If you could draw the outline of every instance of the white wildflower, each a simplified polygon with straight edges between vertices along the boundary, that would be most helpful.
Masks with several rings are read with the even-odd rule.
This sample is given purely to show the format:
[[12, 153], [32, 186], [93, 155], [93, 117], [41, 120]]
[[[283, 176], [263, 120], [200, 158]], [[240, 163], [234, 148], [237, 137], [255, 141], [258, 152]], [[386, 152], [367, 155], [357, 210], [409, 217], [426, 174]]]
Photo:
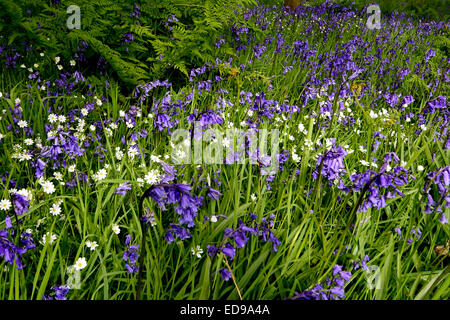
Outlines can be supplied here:
[[197, 256], [197, 258], [201, 258], [202, 252], [203, 254], [203, 249], [201, 249], [201, 248], [198, 244], [195, 249], [193, 248], [191, 248], [191, 251], [193, 255]]
[[88, 110], [86, 108], [82, 108], [81, 111], [81, 115], [86, 116], [88, 115]]
[[160, 178], [160, 174], [158, 170], [157, 169], [153, 169], [149, 171], [144, 177], [145, 182], [150, 185], [153, 185], [159, 182]]
[[94, 251], [98, 246], [97, 242], [95, 241], [86, 241], [86, 243], [85, 243], [88, 248], [92, 251]]
[[57, 238], [57, 236], [55, 234], [48, 232], [43, 236], [41, 243], [41, 244], [45, 245], [47, 242], [47, 240], [49, 244], [52, 244]]
[[83, 257], [79, 258], [75, 263], [74, 268], [78, 271], [84, 269], [87, 265], [86, 259]]
[[107, 176], [107, 170], [105, 169], [100, 169], [95, 175], [94, 173], [94, 177], [93, 177], [95, 181], [99, 181], [105, 179]]
[[58, 121], [58, 117], [57, 115], [52, 113], [53, 114], [49, 114], [48, 119], [49, 122], [52, 123], [56, 123], [54, 122]]
[[24, 128], [28, 126], [28, 125], [27, 121], [23, 120], [20, 120], [17, 124], [20, 128]]
[[360, 160], [360, 163], [365, 166], [370, 166], [370, 163], [369, 162], [364, 160]]
[[9, 200], [5, 199], [4, 199], [0, 201], [0, 210], [5, 211], [9, 210], [11, 207], [11, 202]]
[[114, 233], [118, 235], [120, 233], [120, 229], [118, 225], [116, 225], [116, 224], [112, 226], [112, 229]]
[[51, 194], [55, 192], [55, 188], [53, 183], [50, 181], [44, 181], [46, 182], [42, 183], [43, 191], [48, 194]]
[[53, 204], [49, 211], [52, 215], [57, 216], [61, 214], [61, 207], [59, 205], [55, 204]]

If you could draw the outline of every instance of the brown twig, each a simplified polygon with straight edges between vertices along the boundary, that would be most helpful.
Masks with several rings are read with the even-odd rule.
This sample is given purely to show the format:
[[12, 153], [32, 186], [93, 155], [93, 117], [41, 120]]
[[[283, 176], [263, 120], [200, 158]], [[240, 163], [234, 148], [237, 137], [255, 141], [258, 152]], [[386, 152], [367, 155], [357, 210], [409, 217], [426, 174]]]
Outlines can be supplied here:
[[237, 284], [234, 276], [230, 266], [227, 259], [225, 255], [224, 256], [226, 265], [231, 274], [232, 279], [237, 291], [241, 301], [242, 300], [243, 300], [240, 290]]

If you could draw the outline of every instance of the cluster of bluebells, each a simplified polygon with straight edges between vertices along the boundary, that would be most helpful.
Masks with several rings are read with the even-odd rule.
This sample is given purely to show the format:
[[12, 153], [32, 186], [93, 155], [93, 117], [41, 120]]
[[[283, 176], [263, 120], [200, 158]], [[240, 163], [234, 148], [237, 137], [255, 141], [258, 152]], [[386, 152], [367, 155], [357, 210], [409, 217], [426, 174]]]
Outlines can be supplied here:
[[19, 246], [9, 239], [14, 238], [14, 230], [8, 227], [7, 223], [7, 229], [0, 230], [0, 258], [3, 258], [5, 262], [16, 266], [16, 269], [21, 270], [24, 266], [21, 259], [24, 254], [29, 250], [34, 249], [35, 247], [34, 241], [30, 233], [22, 233], [19, 242]]
[[399, 157], [393, 152], [386, 153], [383, 158], [383, 163], [379, 171], [368, 169], [360, 173], [355, 173], [350, 175], [350, 184], [346, 185], [342, 177], [345, 174], [346, 170], [343, 160], [348, 153], [340, 146], [333, 145], [324, 155], [319, 155], [317, 161], [315, 169], [312, 174], [313, 180], [317, 179], [319, 172], [319, 168], [322, 166], [320, 174], [329, 181], [335, 183], [336, 187], [345, 193], [349, 193], [352, 190], [356, 192], [360, 192], [367, 188], [364, 200], [358, 209], [359, 212], [365, 212], [370, 208], [374, 207], [380, 209], [386, 207], [386, 199], [392, 199], [398, 196], [404, 196], [399, 187], [406, 185], [416, 177], [409, 173], [409, 170], [399, 165], [400, 161]]
[[[215, 124], [220, 125], [224, 122], [222, 117], [219, 112], [209, 109], [200, 112], [196, 110], [187, 117], [187, 120], [191, 123], [195, 121], [196, 123], [202, 130], [208, 127], [215, 125]], [[198, 137], [199, 133], [195, 133], [193, 137]]]
[[30, 201], [25, 196], [18, 193], [14, 193], [11, 197], [12, 201], [13, 201], [14, 209], [15, 213], [19, 216], [23, 215], [24, 213], [28, 212], [29, 205]]
[[405, 196], [398, 187], [408, 184], [410, 180], [416, 178], [408, 172], [410, 171], [398, 165], [392, 168], [391, 163], [400, 163], [400, 160], [396, 154], [391, 152], [384, 155], [384, 162], [379, 172], [369, 169], [361, 173], [356, 173], [350, 176], [352, 184], [350, 188], [357, 192], [361, 191], [368, 186], [367, 193], [363, 202], [358, 209], [361, 212], [366, 212], [369, 208], [374, 207], [378, 209], [384, 208], [386, 205], [386, 199], [391, 199], [397, 196]]
[[[405, 228], [405, 235], [407, 235], [406, 241], [408, 244], [412, 244], [414, 241], [415, 238], [417, 241], [420, 240], [422, 233], [421, 229], [419, 227], [413, 228], [409, 231], [409, 227], [407, 225]], [[403, 235], [401, 227], [396, 227], [394, 230], [394, 232], [398, 235], [399, 239], [402, 239]]]
[[290, 300], [339, 300], [345, 298], [345, 286], [350, 280], [352, 275], [351, 272], [342, 270], [342, 265], [335, 265], [332, 269], [332, 276], [330, 279], [327, 275], [325, 282], [316, 284], [312, 289], [301, 292], [296, 292], [294, 297], [290, 298]]
[[[128, 33], [123, 34], [123, 40], [121, 44], [123, 46], [124, 46], [128, 43], [130, 43], [134, 41], [134, 37], [133, 34], [128, 32]], [[128, 52], [129, 50], [129, 48], [127, 47], [125, 47], [125, 51]]]
[[114, 192], [114, 194], [118, 194], [124, 196], [126, 195], [127, 191], [131, 190], [132, 186], [131, 185], [128, 181], [125, 181], [117, 187], [117, 188]]
[[166, 211], [168, 209], [167, 205], [173, 205], [175, 211], [179, 216], [178, 223], [171, 223], [164, 239], [169, 243], [173, 242], [177, 238], [183, 240], [191, 237], [190, 231], [186, 228], [192, 228], [196, 225], [194, 220], [199, 210], [203, 203], [203, 197], [190, 194], [191, 192], [192, 186], [182, 183], [168, 183], [176, 179], [176, 173], [173, 167], [161, 161], [161, 163], [165, 171], [165, 175], [160, 179], [159, 183], [153, 185], [144, 193], [143, 198], [147, 198], [150, 197], [158, 206], [162, 211]]
[[442, 208], [450, 208], [450, 166], [446, 166], [437, 171], [433, 171], [428, 173], [426, 183], [423, 190], [426, 196], [425, 213], [430, 214], [436, 212], [440, 213], [440, 223], [444, 224], [448, 223], [448, 219], [445, 214], [445, 210]]
[[153, 126], [159, 131], [164, 131], [166, 130], [168, 134], [171, 134], [171, 129], [177, 126], [180, 120], [176, 117], [182, 112], [185, 112], [184, 103], [180, 100], [172, 101], [172, 97], [169, 92], [161, 99], [155, 101], [153, 106], [151, 110], [152, 114], [154, 114], [153, 119]]
[[139, 104], [142, 105], [151, 94], [151, 92], [154, 88], [161, 87], [169, 88], [173, 85], [167, 80], [162, 81], [158, 80], [155, 80], [155, 81], [140, 85], [136, 86], [133, 96], [136, 98], [139, 97]]
[[[240, 220], [236, 229], [229, 228], [225, 229], [223, 239], [221, 244], [217, 246], [215, 245], [208, 245], [207, 248], [208, 255], [211, 257], [221, 252], [231, 260], [235, 259], [236, 249], [244, 248], [248, 241], [250, 236], [254, 236], [264, 242], [271, 242], [272, 244], [273, 251], [276, 252], [280, 242], [278, 238], [273, 234], [272, 230], [274, 222], [274, 216], [271, 216], [269, 220], [262, 218], [260, 223], [258, 223], [256, 215], [250, 213], [250, 223], [246, 224]], [[222, 279], [226, 281], [230, 279], [231, 275], [228, 270], [224, 268], [220, 272]]]
[[125, 266], [127, 270], [128, 273], [133, 274], [137, 273], [140, 267], [136, 265], [139, 255], [138, 253], [139, 245], [130, 245], [131, 239], [131, 235], [127, 235], [126, 238], [125, 244], [128, 248], [124, 251], [122, 259], [125, 261]]
[[354, 270], [358, 270], [360, 267], [363, 270], [368, 270], [368, 267], [366, 263], [370, 261], [370, 259], [369, 255], [365, 255], [361, 261], [360, 262], [356, 261], [353, 262], [353, 268]]
[[344, 149], [340, 146], [333, 145], [324, 155], [319, 155], [317, 161], [315, 170], [312, 174], [313, 180], [316, 180], [318, 176], [318, 171], [321, 165], [322, 167], [320, 174], [329, 181], [333, 181], [340, 178], [346, 172], [345, 167], [343, 160], [347, 153]]
[[[195, 224], [194, 219], [196, 217], [197, 213], [203, 202], [203, 198], [190, 194], [191, 186], [181, 183], [166, 184], [162, 184], [154, 185], [149, 191], [147, 195], [153, 199], [162, 211], [167, 210], [167, 205], [173, 204], [175, 210], [179, 216], [178, 222], [179, 226], [172, 226], [168, 233], [175, 236], [179, 237], [180, 239], [184, 239], [190, 236], [189, 232], [181, 226], [184, 225], [189, 228], [193, 228]], [[166, 239], [169, 241], [174, 238], [167, 234]]]
[[130, 17], [137, 18], [139, 18], [141, 14], [141, 12], [139, 7], [135, 2], [133, 5], [133, 10], [131, 14], [130, 12]]
[[171, 243], [177, 238], [180, 240], [184, 240], [190, 238], [191, 238], [191, 234], [189, 230], [186, 228], [174, 223], [171, 223], [165, 235], [165, 238], [166, 242]]
[[[21, 259], [23, 254], [24, 254], [29, 250], [36, 248], [31, 233], [25, 232], [21, 234], [18, 240], [18, 244], [14, 243], [15, 233], [10, 216], [6, 215], [5, 222], [6, 228], [1, 230], [0, 231], [0, 258], [3, 258], [5, 262], [11, 265], [15, 264], [17, 269], [22, 269], [24, 265]], [[30, 200], [22, 194], [16, 192], [11, 195], [11, 198], [14, 212], [18, 217], [29, 211]], [[3, 202], [8, 204], [7, 206], [8, 210], [11, 205], [10, 201], [4, 200]], [[17, 224], [21, 224], [21, 220], [17, 220]]]
[[67, 300], [67, 297], [66, 297], [70, 290], [70, 286], [66, 286], [62, 285], [64, 286], [56, 286], [52, 287], [53, 292], [54, 290], [53, 294], [44, 294], [42, 298], [42, 300]]

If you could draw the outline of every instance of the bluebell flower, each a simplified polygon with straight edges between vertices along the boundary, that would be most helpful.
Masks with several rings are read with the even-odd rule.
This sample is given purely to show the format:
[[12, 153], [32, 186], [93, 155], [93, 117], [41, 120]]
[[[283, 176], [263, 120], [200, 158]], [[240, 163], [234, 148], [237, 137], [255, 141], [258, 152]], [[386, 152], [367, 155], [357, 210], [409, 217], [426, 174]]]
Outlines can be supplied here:
[[231, 260], [235, 257], [236, 251], [236, 249], [230, 244], [228, 243], [221, 249], [224, 254], [228, 256]]
[[10, 235], [13, 236], [14, 232], [11, 228], [10, 230], [4, 229], [0, 231], [0, 258], [4, 258], [5, 262], [11, 265], [15, 263], [18, 270], [23, 269], [24, 266], [21, 259], [23, 254], [24, 254], [29, 250], [36, 248], [30, 233], [23, 233], [20, 238], [20, 245], [18, 246], [13, 243], [9, 238]]
[[129, 245], [131, 241], [131, 235], [127, 235], [126, 238], [125, 244], [127, 248], [124, 252], [122, 258], [125, 262], [125, 266], [128, 272], [132, 274], [136, 273], [140, 269], [139, 268], [136, 264], [139, 257], [138, 251], [139, 249], [139, 245]]
[[131, 184], [127, 181], [118, 186], [118, 187], [114, 192], [114, 194], [119, 194], [123, 196], [125, 195], [128, 190], [131, 190]]
[[225, 281], [229, 281], [227, 280], [231, 279], [231, 277], [232, 273], [227, 269], [225, 268], [223, 268], [219, 270], [221, 278]]
[[28, 212], [29, 200], [24, 196], [20, 194], [16, 193], [13, 193], [11, 197], [12, 200], [14, 205], [14, 210], [17, 215], [22, 215], [27, 212]]
[[296, 292], [294, 297], [289, 300], [338, 300], [345, 297], [345, 286], [350, 280], [352, 274], [348, 271], [343, 271], [341, 265], [335, 265], [332, 269], [333, 276], [330, 280], [327, 276], [325, 283], [319, 283], [314, 286], [311, 290], [306, 290], [302, 292]]
[[211, 198], [215, 200], [218, 200], [221, 195], [222, 195], [218, 190], [211, 188], [209, 188], [207, 195]]
[[51, 288], [54, 290], [54, 296], [49, 294], [44, 294], [42, 298], [42, 300], [67, 300], [67, 298], [66, 297], [70, 289], [70, 287], [68, 286], [55, 286]]

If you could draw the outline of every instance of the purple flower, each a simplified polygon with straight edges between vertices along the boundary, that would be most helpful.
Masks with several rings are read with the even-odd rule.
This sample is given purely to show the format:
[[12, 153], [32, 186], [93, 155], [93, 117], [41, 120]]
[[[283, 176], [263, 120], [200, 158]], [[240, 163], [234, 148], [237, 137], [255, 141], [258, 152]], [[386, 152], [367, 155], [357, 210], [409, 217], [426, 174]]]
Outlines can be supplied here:
[[55, 300], [66, 300], [66, 296], [68, 293], [70, 289], [68, 286], [60, 286], [56, 287], [53, 287], [53, 289], [55, 292]]
[[26, 253], [28, 250], [36, 248], [32, 238], [30, 234], [26, 233], [23, 233], [20, 238], [20, 246], [16, 246], [9, 238], [10, 235], [13, 236], [14, 232], [11, 228], [11, 233], [6, 229], [2, 229], [4, 230], [0, 230], [0, 257], [4, 259], [6, 263], [13, 265], [15, 262], [17, 270], [23, 269], [23, 264], [21, 260], [22, 255]]
[[[167, 232], [169, 239], [169, 241], [171, 237], [172, 239], [169, 243], [173, 241], [174, 240], [174, 236], [180, 239], [180, 240], [184, 240], [192, 237], [189, 231], [185, 228], [175, 224], [171, 224], [169, 231]], [[166, 236], [166, 242], [168, 238]]]
[[[424, 213], [430, 214], [436, 212], [442, 213], [444, 207], [446, 208], [450, 208], [450, 166], [440, 168], [438, 171], [428, 173], [427, 178], [428, 180], [423, 189], [427, 200], [425, 204], [425, 208]], [[439, 221], [444, 224], [446, 220], [446, 217], [441, 215]]]
[[340, 298], [344, 298], [345, 296], [344, 288], [340, 286], [335, 286], [337, 287], [334, 287], [330, 289], [330, 293], [336, 295], [334, 296], [338, 296]]
[[125, 243], [126, 246], [127, 244], [127, 250], [124, 251], [122, 258], [125, 262], [125, 266], [128, 272], [132, 274], [137, 273], [139, 267], [135, 265], [139, 257], [138, 251], [139, 247], [139, 245], [129, 245], [131, 241], [131, 235], [127, 235]]
[[86, 81], [85, 80], [85, 79], [81, 73], [82, 72], [76, 71], [73, 74], [74, 79], [75, 77], [75, 83], [82, 82]]
[[168, 129], [169, 129], [173, 126], [169, 115], [162, 113], [158, 113], [160, 114], [157, 114], [154, 121], [153, 122], [154, 126], [160, 131], [162, 131], [167, 128]]
[[[190, 228], [195, 225], [194, 220], [203, 201], [201, 197], [192, 196], [190, 193], [191, 187], [188, 185], [179, 183], [171, 184], [164, 184], [156, 185], [148, 190], [147, 191], [145, 196], [151, 197], [163, 211], [167, 210], [166, 204], [174, 204], [175, 210], [179, 215], [179, 225], [185, 225]], [[189, 236], [185, 236], [185, 232], [180, 232], [176, 229], [179, 236], [183, 239], [187, 238]]]
[[223, 39], [221, 39], [215, 43], [215, 46], [216, 48], [220, 48], [221, 45], [225, 43], [225, 39], [221, 38]]
[[329, 279], [327, 276], [325, 283], [320, 283], [315, 285], [311, 290], [307, 290], [300, 293], [296, 292], [295, 296], [289, 300], [338, 300], [341, 298], [345, 298], [345, 291], [344, 286], [349, 282], [352, 275], [351, 272], [342, 270], [342, 266], [338, 265], [334, 265], [332, 269], [333, 278]]
[[318, 176], [318, 171], [322, 163], [321, 175], [327, 179], [331, 181], [335, 180], [341, 176], [345, 173], [345, 165], [343, 164], [343, 160], [347, 153], [341, 146], [334, 146], [326, 152], [324, 156], [319, 154], [317, 161], [315, 170], [312, 175], [314, 181]]
[[222, 252], [226, 255], [232, 260], [235, 257], [236, 251], [235, 247], [228, 243], [227, 243], [223, 249], [222, 247]]
[[436, 51], [435, 51], [431, 49], [429, 49], [426, 54], [425, 57], [427, 63], [430, 59], [431, 58], [435, 56], [436, 55]]
[[114, 194], [119, 194], [123, 196], [125, 195], [128, 190], [131, 190], [131, 184], [127, 181], [118, 186], [118, 187], [114, 192]]
[[11, 218], [8, 216], [7, 215], [5, 219], [6, 229], [9, 229], [13, 227], [12, 225]]
[[[255, 214], [250, 214], [251, 221], [249, 222], [255, 226], [251, 227], [240, 221], [238, 227], [234, 229], [229, 228], [225, 229], [222, 244], [218, 248], [215, 246], [208, 246], [208, 253], [211, 257], [220, 251], [233, 259], [236, 253], [236, 248], [244, 248], [249, 239], [248, 235], [254, 236], [260, 239], [264, 242], [268, 241], [272, 242], [274, 252], [276, 252], [280, 242], [274, 235], [271, 230], [273, 224], [273, 220], [268, 221], [263, 218], [261, 223], [257, 223]], [[229, 243], [226, 239], [230, 239], [234, 240], [236, 247]], [[272, 215], [270, 219], [275, 218]]]
[[403, 100], [403, 105], [409, 105], [415, 101], [412, 95], [407, 95], [409, 96], [405, 96]]
[[28, 212], [29, 200], [24, 196], [20, 194], [16, 193], [14, 193], [11, 197], [12, 200], [14, 205], [14, 209], [17, 215], [21, 215], [27, 212]]
[[123, 35], [124, 41], [125, 43], [129, 43], [133, 41], [134, 41], [134, 37], [132, 33], [126, 33]]
[[140, 9], [136, 3], [134, 3], [133, 6], [133, 11], [134, 12], [130, 13], [130, 17], [137, 18], [141, 15], [141, 13]]
[[171, 232], [167, 232], [165, 235], [165, 241], [168, 243], [172, 243], [175, 239], [172, 233]]
[[66, 296], [68, 293], [70, 289], [70, 287], [68, 286], [55, 286], [51, 289], [55, 291], [54, 292], [55, 296], [53, 297], [52, 295], [46, 294], [43, 295], [42, 300], [67, 300]]
[[217, 253], [219, 249], [214, 245], [207, 245], [207, 252], [210, 257], [214, 256], [216, 253], [217, 255]]
[[215, 200], [218, 200], [221, 195], [222, 195], [219, 191], [212, 188], [209, 188], [207, 195], [211, 198]]
[[232, 273], [227, 269], [223, 268], [219, 270], [221, 278], [225, 281], [227, 281], [231, 279], [231, 277]]

